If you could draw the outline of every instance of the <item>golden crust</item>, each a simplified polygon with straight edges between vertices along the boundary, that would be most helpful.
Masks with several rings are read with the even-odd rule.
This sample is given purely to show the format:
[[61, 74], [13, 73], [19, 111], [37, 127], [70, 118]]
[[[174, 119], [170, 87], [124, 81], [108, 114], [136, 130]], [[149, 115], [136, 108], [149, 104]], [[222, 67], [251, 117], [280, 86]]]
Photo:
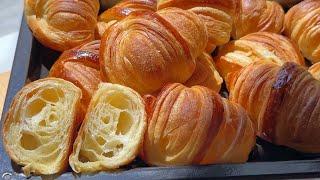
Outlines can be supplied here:
[[54, 64], [51, 68], [49, 73], [49, 77], [54, 77], [61, 78], [65, 80], [70, 81], [82, 90], [81, 109], [79, 116], [80, 120], [82, 121], [85, 115], [88, 106], [90, 101], [93, 94], [97, 89], [99, 84], [101, 81], [100, 74], [99, 53], [100, 45], [100, 41], [97, 40], [77, 47], [70, 50], [65, 51]]
[[309, 72], [313, 75], [315, 79], [320, 80], [320, 62], [318, 63], [317, 63], [313, 65], [309, 68]]
[[283, 29], [284, 18], [285, 14], [283, 9], [280, 4], [275, 1], [257, 0], [238, 0], [237, 7], [235, 12], [232, 36], [234, 39], [238, 39], [242, 37], [251, 33], [258, 32], [270, 32], [280, 34], [282, 33]]
[[211, 53], [217, 46], [222, 45], [226, 43], [230, 40], [230, 37], [232, 29], [233, 20], [233, 16], [236, 6], [236, 0], [216, 0], [208, 1], [190, 0], [186, 1], [182, 0], [158, 0], [158, 9], [163, 9], [169, 7], [176, 7], [191, 11], [198, 15], [200, 19], [204, 22], [208, 32], [208, 41], [206, 49], [206, 52]]
[[191, 11], [199, 15], [199, 17], [205, 24], [207, 28], [209, 40], [207, 45], [206, 52], [210, 53], [218, 46], [225, 44], [230, 40], [230, 35], [234, 39], [238, 39], [250, 33], [263, 31], [264, 32], [282, 33], [283, 29], [284, 15], [284, 11], [281, 6], [276, 1], [256, 0], [215, 0], [207, 1], [191, 0], [187, 1], [181, 0], [160, 0], [158, 3], [158, 9], [162, 9], [168, 7], [176, 7]]
[[313, 63], [320, 62], [320, 48], [319, 44], [320, 40], [320, 32], [318, 26], [320, 22], [320, 1], [316, 0], [305, 0], [292, 7], [287, 13], [285, 17], [285, 34], [294, 41], [298, 44], [299, 48], [304, 56]]
[[99, 19], [96, 30], [96, 38], [101, 39], [102, 36], [105, 31], [117, 22], [122, 20], [128, 16], [133, 12], [154, 11], [154, 13], [157, 9], [156, 4], [157, 4], [157, 0], [122, 0], [122, 1], [111, 8], [103, 12], [99, 17]]
[[46, 78], [31, 83], [25, 86], [15, 97], [6, 117], [3, 128], [3, 138], [4, 146], [11, 159], [18, 164], [22, 165], [24, 173], [28, 175], [31, 173], [40, 174], [53, 174], [62, 172], [68, 167], [68, 157], [72, 149], [72, 145], [75, 133], [79, 125], [76, 119], [77, 110], [80, 104], [81, 90], [69, 82], [55, 78]]
[[295, 44], [285, 37], [274, 33], [264, 32], [256, 32], [243, 37], [238, 40], [232, 41], [227, 44], [219, 49], [219, 52], [215, 59], [217, 69], [224, 79], [227, 81], [228, 77], [228, 74], [237, 71], [253, 62], [260, 61], [268, 62], [272, 62], [276, 64], [281, 65], [286, 62], [294, 62], [301, 65], [305, 65], [304, 59]]
[[185, 165], [198, 164], [231, 163], [246, 162], [250, 152], [255, 143], [255, 135], [253, 127], [249, 118], [245, 111], [239, 106], [228, 101], [209, 89], [201, 86], [195, 86], [188, 88], [180, 84], [176, 83], [165, 86], [157, 97], [146, 96], [145, 99], [148, 116], [148, 127], [145, 136], [142, 157], [146, 163], [159, 166]]
[[269, 64], [257, 62], [246, 67], [239, 72], [233, 74], [230, 89], [230, 100], [239, 104], [246, 109], [254, 123], [260, 137], [273, 143], [290, 147], [303, 152], [316, 153], [320, 153], [320, 142], [319, 138], [320, 122], [320, 82], [312, 77], [310, 73], [303, 67], [291, 62], [287, 62], [282, 67], [275, 64]]
[[155, 12], [137, 12], [133, 13], [124, 20], [119, 22], [105, 33], [101, 41], [101, 49], [100, 54], [102, 77], [109, 82], [125, 85], [134, 89], [142, 94], [151, 93], [161, 89], [167, 82], [184, 82], [190, 78], [195, 69], [195, 60], [204, 50], [207, 43], [207, 34], [205, 26], [196, 14], [176, 8], [169, 8]]
[[98, 89], [92, 98], [85, 118], [74, 144], [73, 151], [69, 159], [70, 165], [75, 172], [95, 172], [105, 170], [115, 169], [128, 164], [136, 157], [142, 144], [147, 122], [144, 102], [141, 96], [133, 90], [127, 87], [119, 85], [106, 83], [101, 83]]
[[204, 86], [216, 92], [219, 92], [221, 88], [223, 81], [222, 77], [220, 76], [216, 69], [212, 58], [211, 55], [207, 54], [208, 53], [204, 53], [196, 59], [196, 66], [195, 70], [193, 74], [184, 84], [189, 87], [196, 86], [194, 85], [199, 85]]
[[81, 0], [77, 1], [63, 0], [58, 1], [54, 0], [25, 0], [25, 16], [28, 24], [34, 35], [41, 43], [47, 47], [51, 48], [58, 51], [62, 51], [70, 49], [80, 45], [81, 44], [94, 40], [94, 30], [96, 26], [98, 13], [99, 9], [99, 0]]
[[130, 15], [132, 12], [141, 11], [145, 11], [147, 10], [152, 11], [156, 11], [156, 0], [124, 0], [119, 3], [111, 8], [103, 12], [99, 17], [99, 21], [108, 22], [115, 20], [119, 21]]

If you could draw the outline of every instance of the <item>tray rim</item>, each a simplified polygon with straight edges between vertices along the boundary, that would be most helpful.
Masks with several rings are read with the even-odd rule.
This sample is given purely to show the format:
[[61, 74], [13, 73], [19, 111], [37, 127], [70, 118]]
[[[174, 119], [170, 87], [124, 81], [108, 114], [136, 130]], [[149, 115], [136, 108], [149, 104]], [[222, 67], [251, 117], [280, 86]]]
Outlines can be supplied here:
[[[201, 178], [233, 178], [237, 177], [248, 178], [254, 178], [261, 177], [265, 178], [312, 177], [320, 177], [320, 160], [314, 159], [316, 160], [297, 160], [285, 161], [263, 162], [249, 162], [241, 164], [221, 164], [202, 166], [188, 166], [166, 167], [152, 167], [136, 168], [119, 172], [110, 173], [102, 172], [92, 175], [80, 175], [70, 172], [65, 173], [56, 176], [56, 178], [67, 179], [81, 178], [88, 179], [100, 179], [104, 178], [113, 179], [123, 179], [127, 178], [134, 179], [140, 179], [144, 178], [153, 179], [178, 179]], [[5, 115], [8, 110], [12, 100], [15, 95], [24, 85], [26, 83], [32, 51], [35, 47], [35, 41], [26, 23], [24, 15], [22, 18], [20, 30], [16, 49], [8, 88], [2, 115], [0, 127], [1, 129], [0, 138], [0, 177], [4, 178], [8, 176], [11, 178], [22, 179], [26, 178], [23, 174], [15, 172], [12, 167], [11, 161], [4, 149], [2, 138], [2, 127], [6, 116]]]

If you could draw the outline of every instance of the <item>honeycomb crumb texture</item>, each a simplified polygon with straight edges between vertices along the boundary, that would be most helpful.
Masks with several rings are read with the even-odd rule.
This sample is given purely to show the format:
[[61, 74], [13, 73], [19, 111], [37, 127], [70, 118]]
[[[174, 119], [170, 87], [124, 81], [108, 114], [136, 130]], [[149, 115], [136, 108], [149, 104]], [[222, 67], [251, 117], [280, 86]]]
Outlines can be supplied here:
[[138, 123], [134, 122], [134, 118], [139, 112], [134, 110], [136, 105], [132, 102], [128, 96], [123, 93], [119, 92], [109, 92], [101, 95], [94, 103], [93, 109], [90, 113], [87, 127], [87, 131], [85, 133], [78, 159], [83, 163], [88, 162], [92, 162], [110, 159], [116, 159], [122, 156], [125, 156], [125, 152], [126, 144], [130, 144], [130, 137], [133, 136], [134, 130], [138, 128]]

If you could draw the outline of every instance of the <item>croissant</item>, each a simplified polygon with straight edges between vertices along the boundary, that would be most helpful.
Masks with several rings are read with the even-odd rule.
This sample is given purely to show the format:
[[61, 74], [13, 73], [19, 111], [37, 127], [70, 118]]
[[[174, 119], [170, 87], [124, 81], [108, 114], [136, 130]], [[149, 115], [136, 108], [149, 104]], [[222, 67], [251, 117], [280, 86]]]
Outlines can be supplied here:
[[313, 63], [320, 62], [320, 48], [319, 44], [320, 36], [320, 32], [318, 26], [320, 22], [320, 1], [316, 0], [304, 0], [290, 9], [285, 16], [285, 34], [298, 44], [299, 48], [304, 56], [308, 59]]
[[284, 31], [284, 18], [285, 14], [283, 9], [281, 5], [276, 1], [262, 0], [237, 0], [238, 4], [235, 12], [232, 36], [234, 39], [238, 39], [242, 37], [251, 33], [258, 32], [270, 32], [280, 34]]
[[96, 37], [100, 39], [105, 31], [117, 22], [120, 21], [131, 14], [132, 12], [143, 11], [156, 11], [157, 7], [156, 8], [157, 0], [122, 0], [121, 2], [109, 9], [105, 11], [99, 16], [99, 20], [97, 26], [96, 33]]
[[79, 112], [79, 118], [83, 119], [90, 101], [93, 94], [97, 89], [100, 82], [101, 82], [100, 73], [99, 55], [100, 41], [97, 40], [77, 47], [70, 50], [65, 51], [54, 64], [51, 69], [49, 73], [49, 77], [54, 77], [61, 78], [65, 80], [70, 81], [82, 90], [81, 106], [81, 110], [77, 112]]
[[227, 44], [219, 49], [219, 52], [215, 59], [217, 69], [226, 81], [228, 74], [237, 71], [253, 62], [257, 61], [272, 62], [281, 65], [286, 62], [294, 62], [301, 65], [305, 65], [304, 59], [295, 44], [291, 42], [288, 38], [274, 33], [264, 32], [258, 32], [247, 35], [243, 37], [238, 40], [232, 41]]
[[121, 21], [104, 33], [101, 41], [100, 60], [103, 80], [113, 83], [121, 84], [132, 88], [142, 94], [152, 93], [160, 89], [169, 82], [184, 82], [188, 80], [194, 72], [196, 64], [195, 59], [203, 53], [208, 40], [207, 32], [205, 26], [198, 16], [192, 12], [176, 8], [168, 8], [154, 12], [149, 11], [133, 13], [122, 21]]
[[68, 156], [71, 151], [71, 143], [73, 143], [73, 136], [78, 126], [76, 119], [76, 112], [80, 102], [81, 94], [81, 90], [69, 82], [55, 78], [47, 78], [30, 83], [23, 88], [15, 97], [6, 117], [3, 127], [3, 136], [4, 146], [11, 159], [18, 164], [24, 166], [23, 171], [27, 174], [33, 173], [40, 174], [52, 174], [59, 173], [66, 169], [68, 165]]
[[196, 68], [193, 74], [184, 84], [189, 87], [196, 86], [194, 85], [199, 85], [204, 86], [214, 91], [219, 92], [221, 88], [221, 84], [223, 83], [223, 79], [222, 78], [219, 74], [216, 69], [212, 58], [209, 54], [205, 53], [204, 53], [196, 59]]
[[315, 79], [320, 80], [320, 62], [318, 63], [317, 63], [313, 65], [309, 68], [309, 72], [313, 75]]
[[280, 34], [283, 30], [284, 12], [281, 6], [276, 1], [256, 0], [213, 0], [209, 1], [195, 0], [183, 1], [185, 0], [159, 0], [158, 5], [158, 9], [162, 9], [168, 7], [177, 7], [195, 12], [205, 22], [209, 35], [209, 43], [207, 47], [207, 52], [211, 52], [216, 46], [222, 45], [228, 42], [231, 35], [234, 39], [238, 39], [250, 33], [261, 31], [272, 32]]
[[182, 9], [191, 11], [197, 14], [199, 18], [203, 21], [206, 26], [208, 33], [208, 41], [206, 49], [206, 52], [211, 53], [217, 46], [222, 45], [226, 43], [230, 40], [231, 33], [232, 31], [233, 17], [236, 6], [236, 0], [222, 0], [224, 1], [218, 0], [205, 1], [197, 0], [187, 0], [189, 1], [181, 0], [158, 0], [158, 9], [163, 9], [169, 7], [177, 7]]
[[157, 98], [149, 95], [145, 97], [146, 106], [148, 117], [148, 124], [147, 131], [145, 135], [142, 157], [148, 164], [160, 166], [182, 165], [201, 164], [226, 163], [237, 163], [247, 161], [250, 152], [255, 143], [255, 135], [253, 127], [248, 115], [243, 108], [221, 97], [216, 93], [209, 89], [201, 86], [195, 86], [188, 88], [178, 83], [165, 86]]
[[283, 66], [279, 66], [273, 63], [268, 63], [256, 62], [233, 74], [231, 79], [230, 94], [230, 100], [235, 103], [239, 104], [246, 109], [257, 130], [258, 136], [272, 143], [293, 148], [299, 151], [310, 153], [320, 153], [320, 81], [316, 80], [312, 76], [304, 67], [291, 62], [286, 62]]
[[105, 83], [104, 85], [102, 82], [94, 95], [91, 101], [84, 121], [74, 144], [73, 151], [69, 159], [70, 165], [75, 172], [94, 172], [98, 171], [118, 168], [121, 166], [129, 164], [137, 155], [142, 144], [144, 133], [146, 128], [147, 120], [144, 102], [141, 96], [133, 90], [127, 87], [119, 85]]
[[25, 14], [27, 22], [35, 37], [39, 41], [45, 46], [58, 51], [64, 51], [93, 40], [94, 38], [94, 31], [97, 23], [97, 19], [99, 8], [99, 0], [29, 0], [25, 0]]

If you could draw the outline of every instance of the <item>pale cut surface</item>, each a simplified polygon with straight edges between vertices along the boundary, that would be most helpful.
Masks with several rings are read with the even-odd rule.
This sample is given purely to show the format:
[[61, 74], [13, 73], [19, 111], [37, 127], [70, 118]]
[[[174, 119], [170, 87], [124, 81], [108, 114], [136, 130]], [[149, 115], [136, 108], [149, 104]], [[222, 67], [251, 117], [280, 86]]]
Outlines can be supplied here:
[[54, 174], [62, 171], [66, 168], [68, 163], [67, 159], [72, 146], [71, 145], [74, 131], [76, 130], [76, 110], [78, 107], [81, 96], [81, 90], [69, 82], [55, 78], [47, 78], [30, 83], [26, 86], [16, 95], [10, 108], [4, 123], [3, 136], [5, 147], [11, 159], [17, 163], [23, 166], [23, 171], [27, 174], [33, 173], [40, 174]]
[[131, 89], [124, 86], [106, 83], [101, 83], [98, 88], [91, 101], [86, 116], [73, 147], [73, 152], [69, 159], [70, 165], [75, 172], [95, 172], [103, 170], [116, 169], [131, 162], [137, 155], [142, 144], [144, 134], [146, 126], [146, 115], [144, 101], [138, 93]]

